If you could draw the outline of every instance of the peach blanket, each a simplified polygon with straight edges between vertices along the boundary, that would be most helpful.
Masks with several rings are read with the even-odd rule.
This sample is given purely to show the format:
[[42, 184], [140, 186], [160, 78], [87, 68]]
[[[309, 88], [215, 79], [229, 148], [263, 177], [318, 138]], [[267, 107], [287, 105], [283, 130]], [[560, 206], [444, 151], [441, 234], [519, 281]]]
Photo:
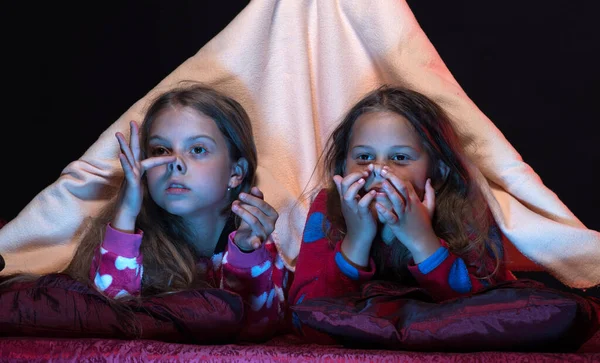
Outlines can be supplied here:
[[258, 185], [266, 193], [266, 199], [280, 211], [276, 239], [287, 264], [292, 268], [297, 254], [308, 201], [292, 207], [306, 185], [315, 186], [311, 175], [327, 136], [347, 108], [363, 94], [381, 83], [395, 83], [409, 86], [430, 96], [447, 110], [465, 136], [464, 140], [470, 159], [500, 227], [512, 244], [525, 256], [550, 272], [565, 284], [582, 289], [600, 284], [600, 233], [586, 228], [544, 183], [507, 140], [489, 118], [485, 116], [465, 93], [449, 71], [418, 23], [406, 2], [401, 0], [354, 1], [338, 0], [253, 0], [224, 29], [159, 83], [108, 127], [80, 158], [67, 166], [56, 181], [41, 191], [16, 217], [0, 230], [0, 252], [7, 256], [8, 267], [3, 274], [19, 271], [46, 272], [60, 270], [68, 262], [78, 241], [77, 233], [84, 218], [95, 214], [121, 183], [122, 173], [117, 158], [118, 147], [114, 135], [116, 131], [128, 132], [127, 122], [132, 119], [140, 120], [149, 98], [180, 80], [191, 79], [205, 82], [233, 96], [241, 102], [253, 119], [259, 155]]

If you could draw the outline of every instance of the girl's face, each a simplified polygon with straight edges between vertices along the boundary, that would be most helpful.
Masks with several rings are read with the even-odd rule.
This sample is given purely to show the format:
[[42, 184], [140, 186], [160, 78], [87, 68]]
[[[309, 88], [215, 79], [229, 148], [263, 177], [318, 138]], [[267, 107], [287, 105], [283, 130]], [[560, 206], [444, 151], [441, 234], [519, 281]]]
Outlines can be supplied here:
[[147, 170], [147, 179], [150, 195], [159, 206], [171, 213], [189, 219], [193, 219], [209, 215], [217, 216], [228, 203], [227, 194], [227, 187], [235, 188], [241, 181], [239, 175], [234, 175], [235, 167], [230, 158], [226, 142], [214, 120], [187, 107], [170, 107], [160, 113], [149, 130], [147, 157], [173, 155], [177, 157], [175, 162]]
[[[345, 167], [344, 176], [354, 172], [359, 172], [367, 169], [369, 164], [374, 164], [376, 170], [380, 170], [384, 166], [388, 166], [391, 173], [403, 180], [411, 182], [421, 201], [424, 194], [425, 183], [429, 175], [431, 161], [429, 156], [423, 147], [419, 136], [406, 118], [394, 112], [379, 111], [366, 113], [360, 116], [355, 122], [352, 130]], [[383, 178], [378, 174], [370, 173], [363, 188], [365, 193], [373, 189], [381, 190]]]

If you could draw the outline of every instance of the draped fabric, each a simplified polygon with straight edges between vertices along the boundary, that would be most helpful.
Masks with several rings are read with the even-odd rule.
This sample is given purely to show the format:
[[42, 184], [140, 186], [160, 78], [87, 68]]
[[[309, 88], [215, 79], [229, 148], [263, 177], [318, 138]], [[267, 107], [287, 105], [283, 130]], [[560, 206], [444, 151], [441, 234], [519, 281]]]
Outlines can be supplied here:
[[253, 0], [217, 35], [167, 76], [109, 126], [79, 159], [68, 165], [56, 181], [41, 191], [16, 217], [0, 230], [0, 252], [12, 261], [2, 274], [18, 271], [55, 272], [67, 265], [78, 242], [82, 221], [88, 216], [94, 216], [115, 192], [122, 179], [122, 172], [117, 156], [119, 148], [114, 135], [118, 130], [128, 135], [128, 121], [140, 119], [151, 98], [182, 80], [202, 81], [234, 97], [247, 109], [253, 121], [259, 157], [258, 186], [265, 191], [265, 198], [281, 213], [277, 225], [279, 251], [289, 267], [293, 269], [309, 201], [305, 200], [295, 203], [305, 189], [314, 187], [317, 181], [311, 177], [327, 137], [347, 109], [368, 91], [383, 83], [398, 84], [414, 88], [438, 102], [449, 114], [460, 132], [473, 170], [501, 230], [517, 251], [570, 286], [580, 288], [599, 285], [600, 278], [600, 233], [587, 228], [542, 181], [489, 118], [481, 112], [456, 81], [418, 23], [406, 2], [401, 0], [356, 1], [336, 0]]

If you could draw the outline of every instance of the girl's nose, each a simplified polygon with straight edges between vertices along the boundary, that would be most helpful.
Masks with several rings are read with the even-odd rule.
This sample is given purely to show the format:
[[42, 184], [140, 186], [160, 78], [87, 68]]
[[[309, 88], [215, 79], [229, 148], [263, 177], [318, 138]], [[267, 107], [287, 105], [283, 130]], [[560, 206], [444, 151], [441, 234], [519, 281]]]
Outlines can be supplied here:
[[181, 158], [177, 156], [176, 160], [168, 164], [168, 170], [172, 172], [174, 172], [176, 171], [180, 173], [184, 173], [186, 172], [186, 168], [185, 164]]
[[374, 177], [376, 178], [381, 177], [381, 172], [384, 166], [383, 164], [377, 163], [373, 163], [368, 165], [369, 170], [373, 176]]

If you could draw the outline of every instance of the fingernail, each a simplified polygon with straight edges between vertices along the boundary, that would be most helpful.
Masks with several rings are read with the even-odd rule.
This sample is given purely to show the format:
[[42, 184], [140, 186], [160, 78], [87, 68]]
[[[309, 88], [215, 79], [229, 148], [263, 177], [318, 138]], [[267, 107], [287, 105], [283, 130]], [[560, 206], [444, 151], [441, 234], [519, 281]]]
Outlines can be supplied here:
[[388, 172], [386, 168], [385, 167], [381, 170], [380, 174], [383, 176], [387, 174]]
[[246, 194], [244, 193], [240, 193], [239, 196], [240, 200], [241, 198], [242, 200], [247, 198]]
[[362, 178], [358, 180], [358, 183], [361, 184], [365, 183], [365, 180]]

